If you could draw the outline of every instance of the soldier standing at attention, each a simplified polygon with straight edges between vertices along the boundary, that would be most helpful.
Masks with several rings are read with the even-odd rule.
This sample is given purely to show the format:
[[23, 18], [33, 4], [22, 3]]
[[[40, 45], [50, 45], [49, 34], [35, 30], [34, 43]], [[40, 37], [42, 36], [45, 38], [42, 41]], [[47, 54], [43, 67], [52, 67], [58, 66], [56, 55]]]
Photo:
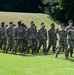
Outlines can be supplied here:
[[68, 55], [68, 48], [67, 37], [67, 33], [65, 29], [65, 25], [63, 24], [61, 24], [61, 26], [59, 30], [57, 32], [59, 36], [59, 43], [58, 47], [56, 51], [55, 57], [57, 58], [58, 55], [62, 48], [66, 49], [65, 50], [65, 56], [67, 59]]
[[68, 22], [69, 26], [66, 27], [66, 30], [68, 34], [68, 38], [67, 36], [69, 47], [70, 57], [74, 57], [71, 55], [73, 54], [74, 42], [74, 35], [72, 35], [72, 31], [74, 31], [73, 22], [73, 20], [69, 20]]
[[5, 25], [5, 22], [2, 22], [1, 25], [0, 29], [1, 33], [1, 39], [0, 46], [2, 46], [3, 52], [5, 52], [6, 44], [6, 29], [4, 25]]
[[21, 53], [23, 55], [22, 49], [23, 51], [23, 46], [24, 34], [24, 29], [21, 24], [21, 21], [19, 21], [18, 24], [18, 26], [14, 28], [13, 35], [13, 36], [15, 40], [15, 42], [12, 50], [13, 54], [16, 54], [16, 52], [19, 45]]
[[8, 23], [11, 25], [6, 29], [7, 42], [6, 51], [5, 51], [7, 54], [8, 50], [8, 49], [12, 49], [13, 43], [13, 28], [14, 30], [13, 26], [13, 22]]
[[52, 22], [51, 27], [48, 31], [48, 35], [49, 41], [47, 51], [47, 53], [50, 49], [52, 45], [52, 49], [54, 53], [56, 48], [57, 37], [56, 33], [55, 24], [53, 23]]
[[38, 31], [37, 36], [38, 40], [38, 44], [37, 53], [39, 53], [39, 51], [42, 45], [43, 45], [43, 50], [44, 54], [47, 54], [46, 45], [47, 47], [46, 43], [47, 39], [47, 30], [45, 29], [44, 22], [43, 23], [42, 21], [41, 26]]
[[37, 34], [37, 30], [35, 26], [34, 25], [34, 21], [32, 21], [31, 20], [30, 25], [27, 29], [27, 33], [28, 45], [27, 53], [29, 53], [30, 48], [32, 48], [32, 54], [36, 54], [36, 42]]

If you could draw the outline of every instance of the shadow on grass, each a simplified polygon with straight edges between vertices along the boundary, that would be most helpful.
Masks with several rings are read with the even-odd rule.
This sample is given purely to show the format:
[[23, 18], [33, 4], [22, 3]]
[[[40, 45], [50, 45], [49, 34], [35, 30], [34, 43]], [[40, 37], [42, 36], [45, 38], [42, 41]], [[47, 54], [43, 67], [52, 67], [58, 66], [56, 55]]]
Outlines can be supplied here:
[[74, 57], [70, 58], [72, 57], [68, 58], [60, 58], [58, 59], [66, 60], [72, 62], [74, 62]]

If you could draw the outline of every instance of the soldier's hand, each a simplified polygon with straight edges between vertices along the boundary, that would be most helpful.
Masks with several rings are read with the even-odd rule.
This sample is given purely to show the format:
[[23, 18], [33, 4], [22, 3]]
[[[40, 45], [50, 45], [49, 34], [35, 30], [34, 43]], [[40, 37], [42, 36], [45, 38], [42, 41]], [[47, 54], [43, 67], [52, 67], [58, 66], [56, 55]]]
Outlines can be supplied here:
[[69, 29], [68, 32], [72, 31], [73, 30]]

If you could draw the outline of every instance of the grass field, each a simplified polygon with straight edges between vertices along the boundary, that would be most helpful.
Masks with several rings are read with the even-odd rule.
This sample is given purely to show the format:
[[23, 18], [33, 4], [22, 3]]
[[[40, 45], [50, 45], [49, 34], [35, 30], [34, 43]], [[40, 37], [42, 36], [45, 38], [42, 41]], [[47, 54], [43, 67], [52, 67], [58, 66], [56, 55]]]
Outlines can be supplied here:
[[49, 53], [49, 55], [46, 55], [40, 54], [36, 56], [34, 55], [30, 55], [32, 54], [28, 55], [22, 56], [18, 54], [19, 55], [6, 54], [0, 53], [0, 75], [74, 75], [74, 58], [65, 59], [64, 56], [64, 54], [60, 54], [58, 58], [54, 58], [54, 54], [53, 53]]
[[[41, 52], [40, 54], [36, 55], [28, 54], [30, 55], [21, 56], [20, 54], [14, 55], [10, 53], [8, 54], [1, 53], [3, 52], [1, 50], [0, 55], [0, 75], [74, 75], [74, 58], [65, 59], [64, 55], [63, 53], [59, 54], [58, 58], [55, 58], [54, 56], [54, 52], [53, 54], [50, 50], [49, 55], [45, 55]], [[5, 21], [7, 25], [8, 23], [8, 22], [12, 21], [16, 24], [17, 21], [22, 20], [25, 24], [29, 25], [29, 22], [32, 20], [34, 20], [37, 26], [39, 27], [41, 22], [45, 22], [45, 23], [47, 30], [50, 26], [50, 24], [54, 21], [50, 20], [52, 19], [47, 17], [49, 16], [44, 14], [38, 13], [40, 14], [28, 13], [14, 13], [4, 12], [0, 12], [0, 22]], [[54, 22], [56, 25], [57, 28], [58, 26], [58, 25]]]
[[43, 22], [44, 22], [47, 29], [51, 26], [49, 25], [54, 22], [57, 27], [57, 23], [51, 20], [50, 16], [45, 14], [39, 13], [20, 13], [6, 12], [0, 12], [0, 22], [4, 22], [3, 21], [7, 23], [5, 24], [9, 24], [10, 21], [13, 21], [16, 25], [17, 23], [17, 21], [21, 20], [23, 22], [27, 25], [30, 25], [30, 21], [35, 21], [36, 26], [39, 28], [40, 27], [40, 23]]

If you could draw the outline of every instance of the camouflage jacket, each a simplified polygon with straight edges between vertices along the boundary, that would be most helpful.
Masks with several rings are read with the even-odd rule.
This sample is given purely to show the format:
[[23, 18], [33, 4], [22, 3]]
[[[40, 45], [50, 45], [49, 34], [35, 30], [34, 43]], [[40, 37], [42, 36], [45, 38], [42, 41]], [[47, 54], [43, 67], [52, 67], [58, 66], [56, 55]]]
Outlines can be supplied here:
[[18, 26], [14, 28], [13, 35], [14, 39], [24, 39], [25, 36], [24, 29], [25, 28], [21, 27]]
[[42, 39], [47, 40], [47, 30], [44, 28], [40, 28], [38, 31], [38, 35], [37, 36], [39, 40]]
[[15, 29], [11, 26], [9, 26], [6, 30], [6, 36], [9, 38], [13, 38], [13, 29]]
[[36, 39], [37, 37], [37, 32], [36, 27], [32, 26], [29, 26], [27, 29], [27, 38], [30, 39]]
[[72, 26], [68, 26], [67, 25], [66, 30], [68, 34], [67, 39], [71, 39], [74, 40], [74, 35], [71, 34], [71, 31], [68, 30], [70, 30], [74, 31], [74, 27]]
[[6, 28], [4, 27], [0, 27], [0, 35], [2, 39], [5, 39], [6, 37]]
[[57, 38], [56, 29], [52, 28], [51, 27], [48, 31], [48, 36], [49, 40], [57, 40]]
[[58, 31], [59, 37], [59, 41], [63, 42], [66, 41], [67, 41], [67, 34], [66, 30], [59, 29], [61, 30]]

